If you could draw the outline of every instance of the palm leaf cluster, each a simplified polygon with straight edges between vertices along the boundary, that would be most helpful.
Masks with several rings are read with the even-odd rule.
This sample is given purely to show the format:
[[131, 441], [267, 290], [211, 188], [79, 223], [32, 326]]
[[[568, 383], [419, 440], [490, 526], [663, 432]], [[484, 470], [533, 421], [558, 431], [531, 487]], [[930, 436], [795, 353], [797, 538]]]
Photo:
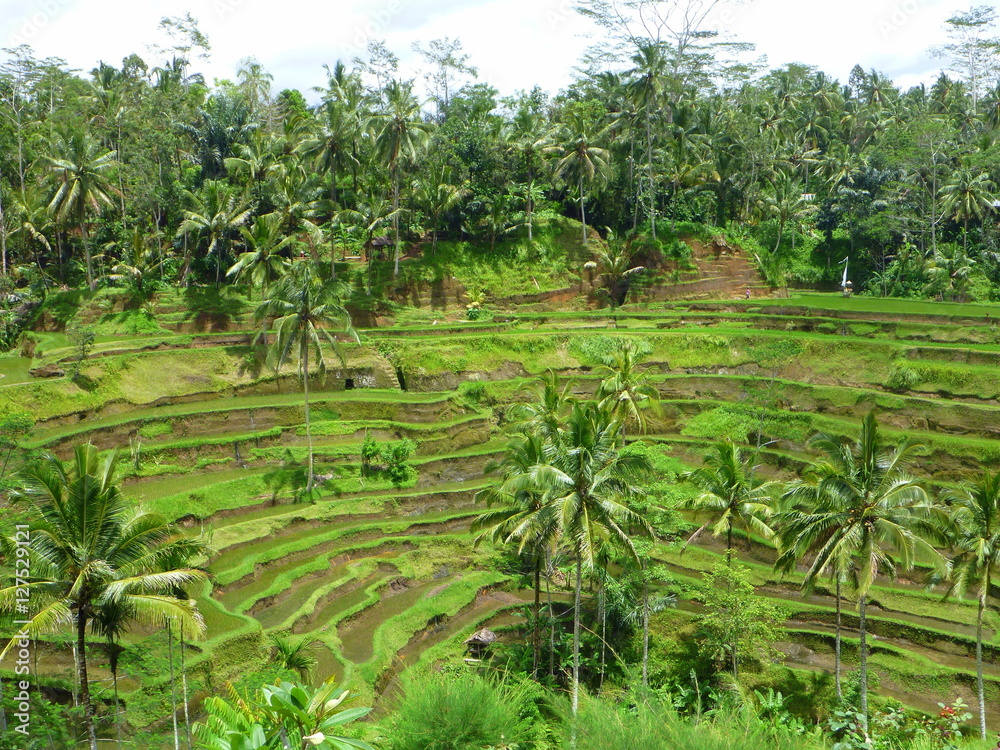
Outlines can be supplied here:
[[[175, 622], [184, 635], [195, 638], [205, 628], [194, 602], [184, 593], [187, 586], [206, 579], [205, 573], [190, 564], [205, 551], [204, 543], [185, 535], [158, 515], [141, 510], [128, 501], [115, 483], [116, 455], [113, 451], [102, 458], [90, 444], [77, 447], [68, 467], [51, 455], [23, 471], [20, 488], [12, 494], [12, 502], [25, 505], [32, 521], [26, 546], [31, 575], [29, 583], [31, 614], [23, 630], [33, 637], [56, 632], [71, 626], [75, 630], [79, 665], [79, 684], [91, 749], [97, 749], [87, 673], [86, 636], [88, 624], [92, 633], [114, 642], [131, 622], [159, 626], [166, 620]], [[8, 585], [0, 590], [0, 612], [17, 612], [17, 587]], [[8, 552], [16, 543], [7, 539]]]

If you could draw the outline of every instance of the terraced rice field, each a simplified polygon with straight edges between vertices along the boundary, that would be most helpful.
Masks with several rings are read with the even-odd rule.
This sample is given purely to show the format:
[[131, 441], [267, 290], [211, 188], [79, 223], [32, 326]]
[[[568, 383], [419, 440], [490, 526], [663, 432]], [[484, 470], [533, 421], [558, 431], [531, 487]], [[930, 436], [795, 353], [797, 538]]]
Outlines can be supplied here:
[[[82, 370], [95, 388], [86, 393], [64, 377], [32, 378], [22, 357], [0, 360], [0, 397], [28, 406], [40, 420], [31, 445], [63, 455], [79, 441], [121, 450], [128, 494], [212, 541], [211, 584], [199, 596], [208, 626], [207, 640], [188, 646], [194, 698], [229, 678], [268, 663], [271, 635], [290, 634], [315, 640], [319, 679], [336, 674], [375, 696], [392, 694], [405, 667], [461, 657], [463, 640], [481, 625], [516, 629], [529, 594], [521, 581], [497, 570], [488, 549], [474, 549], [468, 531], [487, 462], [500, 454], [506, 406], [526, 396], [522, 388], [549, 368], [574, 379], [576, 392], [591, 393], [598, 383], [592, 370], [616, 339], [629, 338], [647, 350], [663, 403], [646, 439], [681, 464], [695, 465], [710, 444], [726, 435], [758, 447], [767, 474], [788, 478], [810, 458], [804, 441], [817, 430], [853, 436], [867, 410], [875, 408], [890, 435], [910, 435], [925, 444], [916, 469], [936, 488], [950, 487], [1000, 459], [1000, 334], [995, 323], [1000, 307], [940, 305], [809, 295], [785, 301], [632, 304], [621, 311], [564, 312], [527, 306], [501, 312], [486, 325], [457, 321], [366, 330], [344, 364], [330, 360], [330, 372], [311, 400], [318, 471], [326, 480], [315, 503], [292, 503], [290, 488], [276, 485], [273, 475], [282, 462], [305, 457], [303, 401], [289, 373], [276, 378], [253, 366], [241, 315], [204, 319], [219, 333], [198, 334], [198, 321], [182, 311], [180, 298], [161, 300], [164, 336], [105, 340]], [[968, 600], [941, 604], [941, 592], [923, 588], [919, 571], [906, 581], [880, 581], [870, 611], [874, 666], [885, 692], [925, 710], [959, 696], [973, 704], [975, 604]], [[740, 554], [763, 592], [778, 601], [786, 617], [785, 664], [805, 674], [832, 670], [833, 597], [823, 588], [804, 598], [800, 593], [801, 572], [782, 577], [772, 570], [774, 551], [745, 539]], [[363, 476], [359, 454], [366, 434], [384, 442], [410, 438], [417, 446], [411, 479], [395, 485], [383, 476]], [[681, 581], [695, 582], [723, 556], [721, 546], [706, 535], [695, 548], [659, 541], [652, 554]], [[993, 613], [986, 650], [990, 700], [1000, 702], [1000, 619]], [[138, 706], [154, 692], [156, 680], [128, 672], [122, 686]], [[856, 614], [845, 606], [847, 668], [856, 660]], [[57, 368], [72, 352], [51, 345], [31, 365]], [[131, 382], [154, 371], [163, 374], [159, 392]], [[155, 634], [139, 633], [130, 646], [163, 649]], [[696, 614], [700, 604], [682, 600], [679, 617]], [[53, 674], [65, 672], [65, 659], [44, 659]]]

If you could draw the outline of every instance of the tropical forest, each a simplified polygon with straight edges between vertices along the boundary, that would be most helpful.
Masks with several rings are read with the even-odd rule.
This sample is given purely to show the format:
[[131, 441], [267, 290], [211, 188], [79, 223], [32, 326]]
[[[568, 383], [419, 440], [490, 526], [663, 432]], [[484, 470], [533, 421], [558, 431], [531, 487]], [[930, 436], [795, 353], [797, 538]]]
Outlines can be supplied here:
[[908, 88], [860, 64], [842, 81], [807, 63], [770, 66], [749, 45], [712, 29], [713, 0], [583, 0], [573, 10], [601, 31], [565, 89], [504, 93], [478, 75], [475, 50], [446, 35], [401, 50], [372, 37], [357, 55], [322, 67], [315, 89], [280, 88], [260, 60], [247, 56], [227, 79], [203, 73], [213, 42], [192, 14], [164, 17], [157, 32], [170, 42], [83, 70], [22, 44], [0, 50], [0, 750], [989, 750], [1000, 746], [1000, 20], [993, 5], [957, 10], [936, 32], [937, 80]]

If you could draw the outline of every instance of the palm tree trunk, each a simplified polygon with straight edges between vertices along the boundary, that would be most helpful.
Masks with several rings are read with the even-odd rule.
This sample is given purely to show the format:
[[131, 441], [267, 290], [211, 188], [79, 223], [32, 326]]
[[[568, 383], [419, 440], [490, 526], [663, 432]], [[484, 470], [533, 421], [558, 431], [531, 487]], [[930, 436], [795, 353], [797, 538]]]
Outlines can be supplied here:
[[173, 642], [171, 624], [168, 619], [167, 624], [168, 654], [170, 681], [170, 690], [172, 711], [171, 716], [173, 728], [174, 746], [174, 750], [180, 750], [179, 731], [177, 716], [177, 706], [175, 684], [173, 649]]
[[865, 735], [868, 735], [868, 682], [867, 659], [866, 622], [866, 596], [862, 595], [859, 600], [860, 658], [860, 707]]
[[306, 347], [304, 354], [303, 384], [304, 402], [305, 425], [307, 437], [308, 453], [308, 468], [306, 494], [312, 501], [312, 492], [314, 472], [314, 463], [313, 442], [311, 433], [308, 384], [309, 374], [309, 362], [308, 347]]
[[649, 638], [649, 600], [648, 587], [645, 579], [643, 582], [643, 595], [642, 599], [643, 615], [643, 635], [642, 658], [642, 685], [644, 689], [648, 687]]
[[551, 560], [547, 552], [546, 559], [546, 589], [547, 605], [549, 621], [549, 674], [550, 678], [554, 678], [555, 631], [555, 621], [553, 605], [551, 594], [551, 578], [549, 574], [550, 570]]
[[986, 587], [979, 597], [976, 630], [976, 655], [977, 677], [977, 689], [979, 709], [979, 721], [982, 740], [987, 738], [986, 715], [983, 670], [982, 647], [982, 624], [986, 598]]
[[185, 652], [185, 646], [183, 628], [179, 632], [180, 658], [180, 664], [182, 683], [182, 695], [185, 725], [186, 744], [187, 750], [191, 750], [192, 746], [191, 737], [191, 728], [189, 712], [189, 706], [188, 691], [186, 677]]
[[81, 701], [84, 709], [84, 719], [90, 750], [98, 750], [94, 718], [94, 710], [91, 700], [87, 670], [85, 647], [85, 636], [87, 617], [82, 611], [82, 603], [77, 610], [77, 634], [76, 644], [78, 652], [78, 672]]
[[579, 703], [580, 629], [581, 620], [580, 613], [582, 581], [582, 557], [578, 549], [576, 564], [576, 579], [574, 583], [574, 623], [573, 646], [573, 672], [571, 697], [572, 705], [572, 714], [574, 721], [574, 727], [572, 731], [572, 743], [575, 748], [576, 741], [576, 732], [575, 721], [578, 711]]
[[651, 227], [651, 236], [653, 241], [656, 242], [655, 199], [655, 192], [653, 176], [653, 166], [652, 143], [651, 126], [649, 108], [647, 104], [645, 120], [647, 148], [648, 187], [650, 194], [649, 216]]
[[536, 553], [535, 561], [534, 600], [534, 620], [533, 649], [533, 673], [537, 679], [540, 659], [540, 650], [541, 646], [540, 641], [541, 636], [540, 625], [540, 593], [541, 560]]
[[93, 267], [88, 235], [86, 229], [86, 224], [85, 220], [81, 220], [80, 226], [81, 232], [81, 238], [83, 243], [86, 265], [88, 285], [91, 291], [96, 290], [96, 284], [93, 273]]
[[582, 173], [579, 179], [580, 203], [581, 209], [582, 237], [583, 245], [586, 246], [588, 238], [586, 222], [584, 184]]
[[841, 582], [839, 576], [836, 581], [836, 623], [835, 646], [835, 676], [836, 692], [838, 700], [842, 699], [841, 672], [841, 606], [842, 602], [841, 597]]
[[[7, 250], [6, 239], [7, 235], [2, 200], [2, 196], [0, 196], [0, 273], [5, 276], [7, 275]], [[0, 718], [3, 718], [1, 714]]]
[[393, 207], [394, 215], [393, 219], [394, 227], [394, 267], [393, 276], [397, 277], [399, 272], [400, 251], [399, 220], [399, 183], [398, 166], [394, 165], [393, 170]]
[[598, 694], [599, 696], [603, 688], [603, 683], [605, 678], [606, 658], [607, 643], [606, 639], [607, 631], [607, 610], [606, 591], [601, 581], [601, 590], [599, 596], [599, 603], [601, 626], [601, 647], [599, 673]]

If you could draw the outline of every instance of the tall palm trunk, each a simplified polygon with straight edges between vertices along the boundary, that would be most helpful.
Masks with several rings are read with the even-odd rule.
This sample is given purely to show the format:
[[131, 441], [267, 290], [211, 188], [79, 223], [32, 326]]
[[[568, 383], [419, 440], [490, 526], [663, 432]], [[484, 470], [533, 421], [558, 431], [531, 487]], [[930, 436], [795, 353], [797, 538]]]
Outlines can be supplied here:
[[83, 245], [85, 257], [88, 285], [91, 291], [96, 290], [96, 283], [94, 277], [92, 259], [85, 219], [81, 219], [80, 225], [81, 233], [81, 237]]
[[841, 582], [838, 576], [836, 583], [836, 622], [835, 645], [835, 676], [836, 692], [838, 700], [842, 698], [841, 671], [841, 612], [842, 608], [841, 591]]
[[653, 173], [652, 135], [649, 108], [647, 104], [645, 121], [647, 154], [647, 158], [649, 199], [649, 216], [651, 227], [651, 232], [652, 240], [655, 242], [657, 238], [656, 233], [655, 204], [655, 193]]
[[309, 376], [309, 350], [306, 346], [303, 356], [303, 383], [304, 403], [305, 425], [307, 437], [308, 453], [308, 469], [306, 493], [308, 498], [312, 501], [312, 492], [314, 477], [314, 461], [313, 442], [311, 432], [309, 402], [309, 388], [308, 384]]
[[87, 617], [83, 610], [82, 603], [77, 610], [77, 634], [76, 644], [78, 652], [78, 672], [81, 701], [84, 709], [84, 719], [90, 750], [98, 750], [94, 718], [94, 709], [91, 700], [87, 670], [85, 646], [85, 634], [87, 622]]
[[535, 559], [534, 594], [534, 623], [533, 646], [533, 673], [537, 678], [538, 674], [540, 657], [541, 640], [540, 617], [540, 593], [541, 560], [537, 553]]
[[977, 678], [977, 689], [979, 709], [979, 720], [981, 736], [984, 741], [987, 737], [986, 712], [984, 685], [982, 650], [982, 623], [986, 600], [986, 586], [979, 596], [976, 629], [976, 656]]
[[868, 732], [868, 682], [867, 659], [866, 620], [866, 596], [862, 595], [859, 600], [860, 658], [860, 706], [864, 730], [866, 737]]
[[189, 712], [189, 707], [188, 690], [186, 678], [185, 647], [183, 628], [181, 628], [179, 635], [179, 640], [180, 664], [182, 684], [182, 696], [184, 715], [186, 743], [187, 750], [191, 750], [192, 746], [191, 727]]
[[177, 716], [177, 705], [175, 683], [172, 630], [170, 621], [168, 619], [167, 624], [168, 652], [170, 683], [170, 693], [172, 710], [171, 715], [173, 729], [174, 745], [174, 750], [180, 750], [179, 730]]
[[394, 267], [393, 276], [397, 277], [399, 272], [400, 250], [399, 214], [398, 216], [400, 196], [398, 165], [393, 165], [393, 208], [394, 214], [393, 218], [394, 230]]
[[[6, 240], [7, 234], [2, 199], [0, 195], [0, 273], [5, 276], [7, 275], [7, 249]], [[4, 717], [0, 714], [0, 720]]]
[[648, 687], [649, 638], [649, 600], [648, 585], [645, 579], [643, 580], [642, 603], [643, 610], [642, 617], [643, 636], [642, 649], [642, 685], [644, 689]]
[[582, 234], [582, 241], [585, 246], [588, 244], [588, 236], [586, 222], [585, 204], [584, 185], [583, 175], [581, 174], [579, 181], [580, 202], [581, 210]]
[[574, 598], [573, 671], [571, 701], [572, 699], [572, 713], [574, 721], [573, 735], [573, 743], [575, 746], [576, 733], [575, 720], [578, 712], [579, 700], [579, 677], [580, 655], [580, 630], [581, 618], [580, 614], [582, 581], [582, 557], [579, 549], [577, 550], [576, 569], [576, 578], [574, 584]]

